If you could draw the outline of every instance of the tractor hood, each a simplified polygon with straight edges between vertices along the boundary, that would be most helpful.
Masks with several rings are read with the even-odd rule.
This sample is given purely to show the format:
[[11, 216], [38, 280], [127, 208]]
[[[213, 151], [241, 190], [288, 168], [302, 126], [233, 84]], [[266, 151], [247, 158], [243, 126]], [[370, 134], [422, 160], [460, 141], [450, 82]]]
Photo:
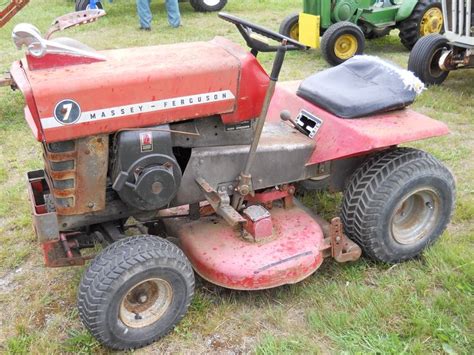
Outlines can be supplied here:
[[[269, 78], [255, 58], [241, 47], [223, 38], [216, 38], [211, 41], [92, 52], [85, 46], [79, 48], [89, 50], [90, 56], [49, 53], [40, 57], [35, 57], [28, 53], [26, 58], [13, 64], [11, 70], [12, 78], [25, 96], [27, 105], [25, 111], [26, 119], [38, 140], [50, 142], [66, 140], [103, 133], [110, 133], [121, 129], [151, 126], [220, 114], [225, 123], [231, 124], [256, 118], [260, 112]], [[53, 45], [76, 43], [58, 39]]]

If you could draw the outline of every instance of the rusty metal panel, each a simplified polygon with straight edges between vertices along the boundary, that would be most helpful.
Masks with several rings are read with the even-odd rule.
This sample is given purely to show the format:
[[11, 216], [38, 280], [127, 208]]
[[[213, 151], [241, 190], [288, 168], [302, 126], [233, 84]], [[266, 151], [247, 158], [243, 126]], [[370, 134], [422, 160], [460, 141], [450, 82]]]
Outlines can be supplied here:
[[31, 204], [34, 229], [39, 242], [55, 241], [59, 240], [59, 231], [57, 215], [54, 211], [48, 211], [47, 203], [44, 199], [44, 194], [48, 192], [44, 172], [42, 169], [37, 171], [32, 171], [27, 173], [29, 199]]
[[51, 149], [51, 145], [44, 146], [45, 167], [47, 172], [48, 182], [54, 197], [56, 210], [59, 215], [74, 215], [100, 211], [105, 208], [106, 181], [108, 167], [109, 139], [108, 135], [99, 135], [66, 142], [71, 142], [71, 150], [56, 152]]

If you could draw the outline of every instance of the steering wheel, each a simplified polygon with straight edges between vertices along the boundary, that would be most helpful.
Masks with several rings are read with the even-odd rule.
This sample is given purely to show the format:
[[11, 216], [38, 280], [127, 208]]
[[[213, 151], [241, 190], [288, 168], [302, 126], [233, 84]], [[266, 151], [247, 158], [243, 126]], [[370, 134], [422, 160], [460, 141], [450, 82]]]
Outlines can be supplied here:
[[[268, 29], [227, 13], [221, 12], [217, 15], [222, 19], [235, 25], [245, 40], [248, 46], [252, 49], [252, 53], [265, 52], [276, 52], [280, 46], [285, 46], [287, 50], [307, 50], [309, 47], [295, 40]], [[280, 43], [278, 46], [272, 46], [262, 41], [252, 37], [252, 33], [256, 33], [267, 38]]]

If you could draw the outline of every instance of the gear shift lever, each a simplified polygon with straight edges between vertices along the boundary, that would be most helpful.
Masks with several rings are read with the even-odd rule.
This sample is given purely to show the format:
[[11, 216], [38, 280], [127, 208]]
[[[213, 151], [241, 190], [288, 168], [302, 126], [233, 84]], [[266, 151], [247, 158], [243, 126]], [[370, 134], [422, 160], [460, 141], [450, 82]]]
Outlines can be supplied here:
[[289, 121], [294, 127], [296, 129], [302, 133], [306, 135], [306, 133], [303, 128], [298, 125], [291, 117], [291, 113], [287, 110], [283, 110], [282, 112], [281, 110], [280, 116], [281, 120], [285, 122]]

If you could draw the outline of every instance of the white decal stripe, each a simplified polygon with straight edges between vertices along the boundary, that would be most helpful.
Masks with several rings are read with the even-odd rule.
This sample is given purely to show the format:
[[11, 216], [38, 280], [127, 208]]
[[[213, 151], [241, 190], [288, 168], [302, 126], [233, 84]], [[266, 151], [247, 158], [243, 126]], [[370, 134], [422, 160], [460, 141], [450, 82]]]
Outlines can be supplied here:
[[[236, 98], [230, 90], [222, 90], [224, 91], [219, 91], [202, 94], [166, 99], [155, 101], [135, 104], [124, 106], [114, 107], [91, 111], [83, 112], [78, 120], [71, 125], [99, 120], [110, 119], [143, 113], [155, 112], [183, 107], [230, 100]], [[43, 129], [53, 128], [65, 126], [65, 124], [60, 123], [53, 117], [43, 118], [42, 117], [41, 122]]]

